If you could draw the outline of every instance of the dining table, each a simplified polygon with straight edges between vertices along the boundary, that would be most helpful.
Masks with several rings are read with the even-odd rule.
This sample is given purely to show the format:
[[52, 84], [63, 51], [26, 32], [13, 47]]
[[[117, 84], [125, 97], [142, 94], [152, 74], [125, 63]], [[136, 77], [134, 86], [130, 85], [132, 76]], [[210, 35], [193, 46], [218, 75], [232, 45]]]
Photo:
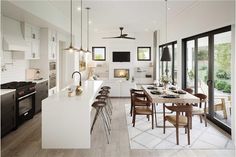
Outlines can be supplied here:
[[164, 87], [153, 85], [142, 85], [141, 87], [151, 103], [154, 106], [155, 118], [156, 127], [164, 127], [162, 126], [158, 126], [157, 124], [156, 109], [156, 105], [165, 105], [166, 103], [175, 104], [193, 104], [201, 102], [199, 101], [201, 100], [197, 97], [181, 89], [178, 89], [173, 86], [172, 86], [168, 88], [164, 89]]

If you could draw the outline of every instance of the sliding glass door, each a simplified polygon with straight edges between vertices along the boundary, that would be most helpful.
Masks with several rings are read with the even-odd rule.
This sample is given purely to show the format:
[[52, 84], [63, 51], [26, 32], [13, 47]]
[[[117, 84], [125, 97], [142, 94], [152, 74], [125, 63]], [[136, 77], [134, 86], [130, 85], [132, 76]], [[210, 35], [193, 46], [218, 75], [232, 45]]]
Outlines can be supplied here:
[[183, 56], [183, 73], [184, 71], [183, 80], [183, 88], [192, 88], [194, 91], [194, 93], [202, 93], [208, 96], [208, 106], [207, 110], [209, 119], [229, 133], [231, 132], [231, 26], [226, 27], [198, 35], [184, 39], [183, 40], [184, 51]]

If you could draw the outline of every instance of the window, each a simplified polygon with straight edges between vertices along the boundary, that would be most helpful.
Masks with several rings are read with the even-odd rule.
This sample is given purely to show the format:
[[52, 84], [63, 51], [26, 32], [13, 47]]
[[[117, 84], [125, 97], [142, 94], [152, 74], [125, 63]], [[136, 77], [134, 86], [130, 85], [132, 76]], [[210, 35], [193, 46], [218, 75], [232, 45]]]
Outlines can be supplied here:
[[177, 66], [176, 55], [177, 45], [177, 41], [173, 41], [175, 42], [172, 42], [165, 44], [159, 46], [159, 57], [161, 60], [162, 52], [165, 46], [168, 46], [170, 52], [171, 60], [171, 61], [167, 63], [162, 61], [159, 61], [159, 65], [160, 69], [159, 72], [159, 76], [166, 75], [170, 76], [172, 81], [172, 84], [176, 84], [177, 82]]
[[151, 61], [151, 47], [138, 47], [137, 50], [137, 60], [140, 61]]
[[106, 47], [92, 47], [92, 59], [95, 61], [105, 61], [106, 59]]

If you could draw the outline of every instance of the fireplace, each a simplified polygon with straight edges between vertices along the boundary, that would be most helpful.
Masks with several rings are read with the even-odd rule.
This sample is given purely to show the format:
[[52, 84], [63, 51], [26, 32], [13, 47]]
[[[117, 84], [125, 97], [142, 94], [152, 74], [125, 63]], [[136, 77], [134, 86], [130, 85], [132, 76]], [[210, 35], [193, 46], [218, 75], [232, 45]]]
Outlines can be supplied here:
[[114, 78], [125, 78], [129, 77], [129, 69], [114, 69]]

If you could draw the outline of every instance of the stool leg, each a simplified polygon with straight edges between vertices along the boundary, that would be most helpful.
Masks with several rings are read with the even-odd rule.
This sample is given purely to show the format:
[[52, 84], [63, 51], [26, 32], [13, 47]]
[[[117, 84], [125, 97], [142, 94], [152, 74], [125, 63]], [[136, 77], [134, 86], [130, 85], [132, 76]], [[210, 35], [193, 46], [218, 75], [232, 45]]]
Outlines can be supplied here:
[[99, 109], [96, 109], [96, 111], [94, 119], [91, 127], [90, 133], [91, 135], [96, 121], [99, 114]]
[[107, 140], [108, 145], [109, 143], [109, 134], [108, 136], [109, 132], [107, 128], [106, 122], [104, 120], [103, 116], [100, 116], [102, 121], [103, 121], [103, 125], [105, 133]]

